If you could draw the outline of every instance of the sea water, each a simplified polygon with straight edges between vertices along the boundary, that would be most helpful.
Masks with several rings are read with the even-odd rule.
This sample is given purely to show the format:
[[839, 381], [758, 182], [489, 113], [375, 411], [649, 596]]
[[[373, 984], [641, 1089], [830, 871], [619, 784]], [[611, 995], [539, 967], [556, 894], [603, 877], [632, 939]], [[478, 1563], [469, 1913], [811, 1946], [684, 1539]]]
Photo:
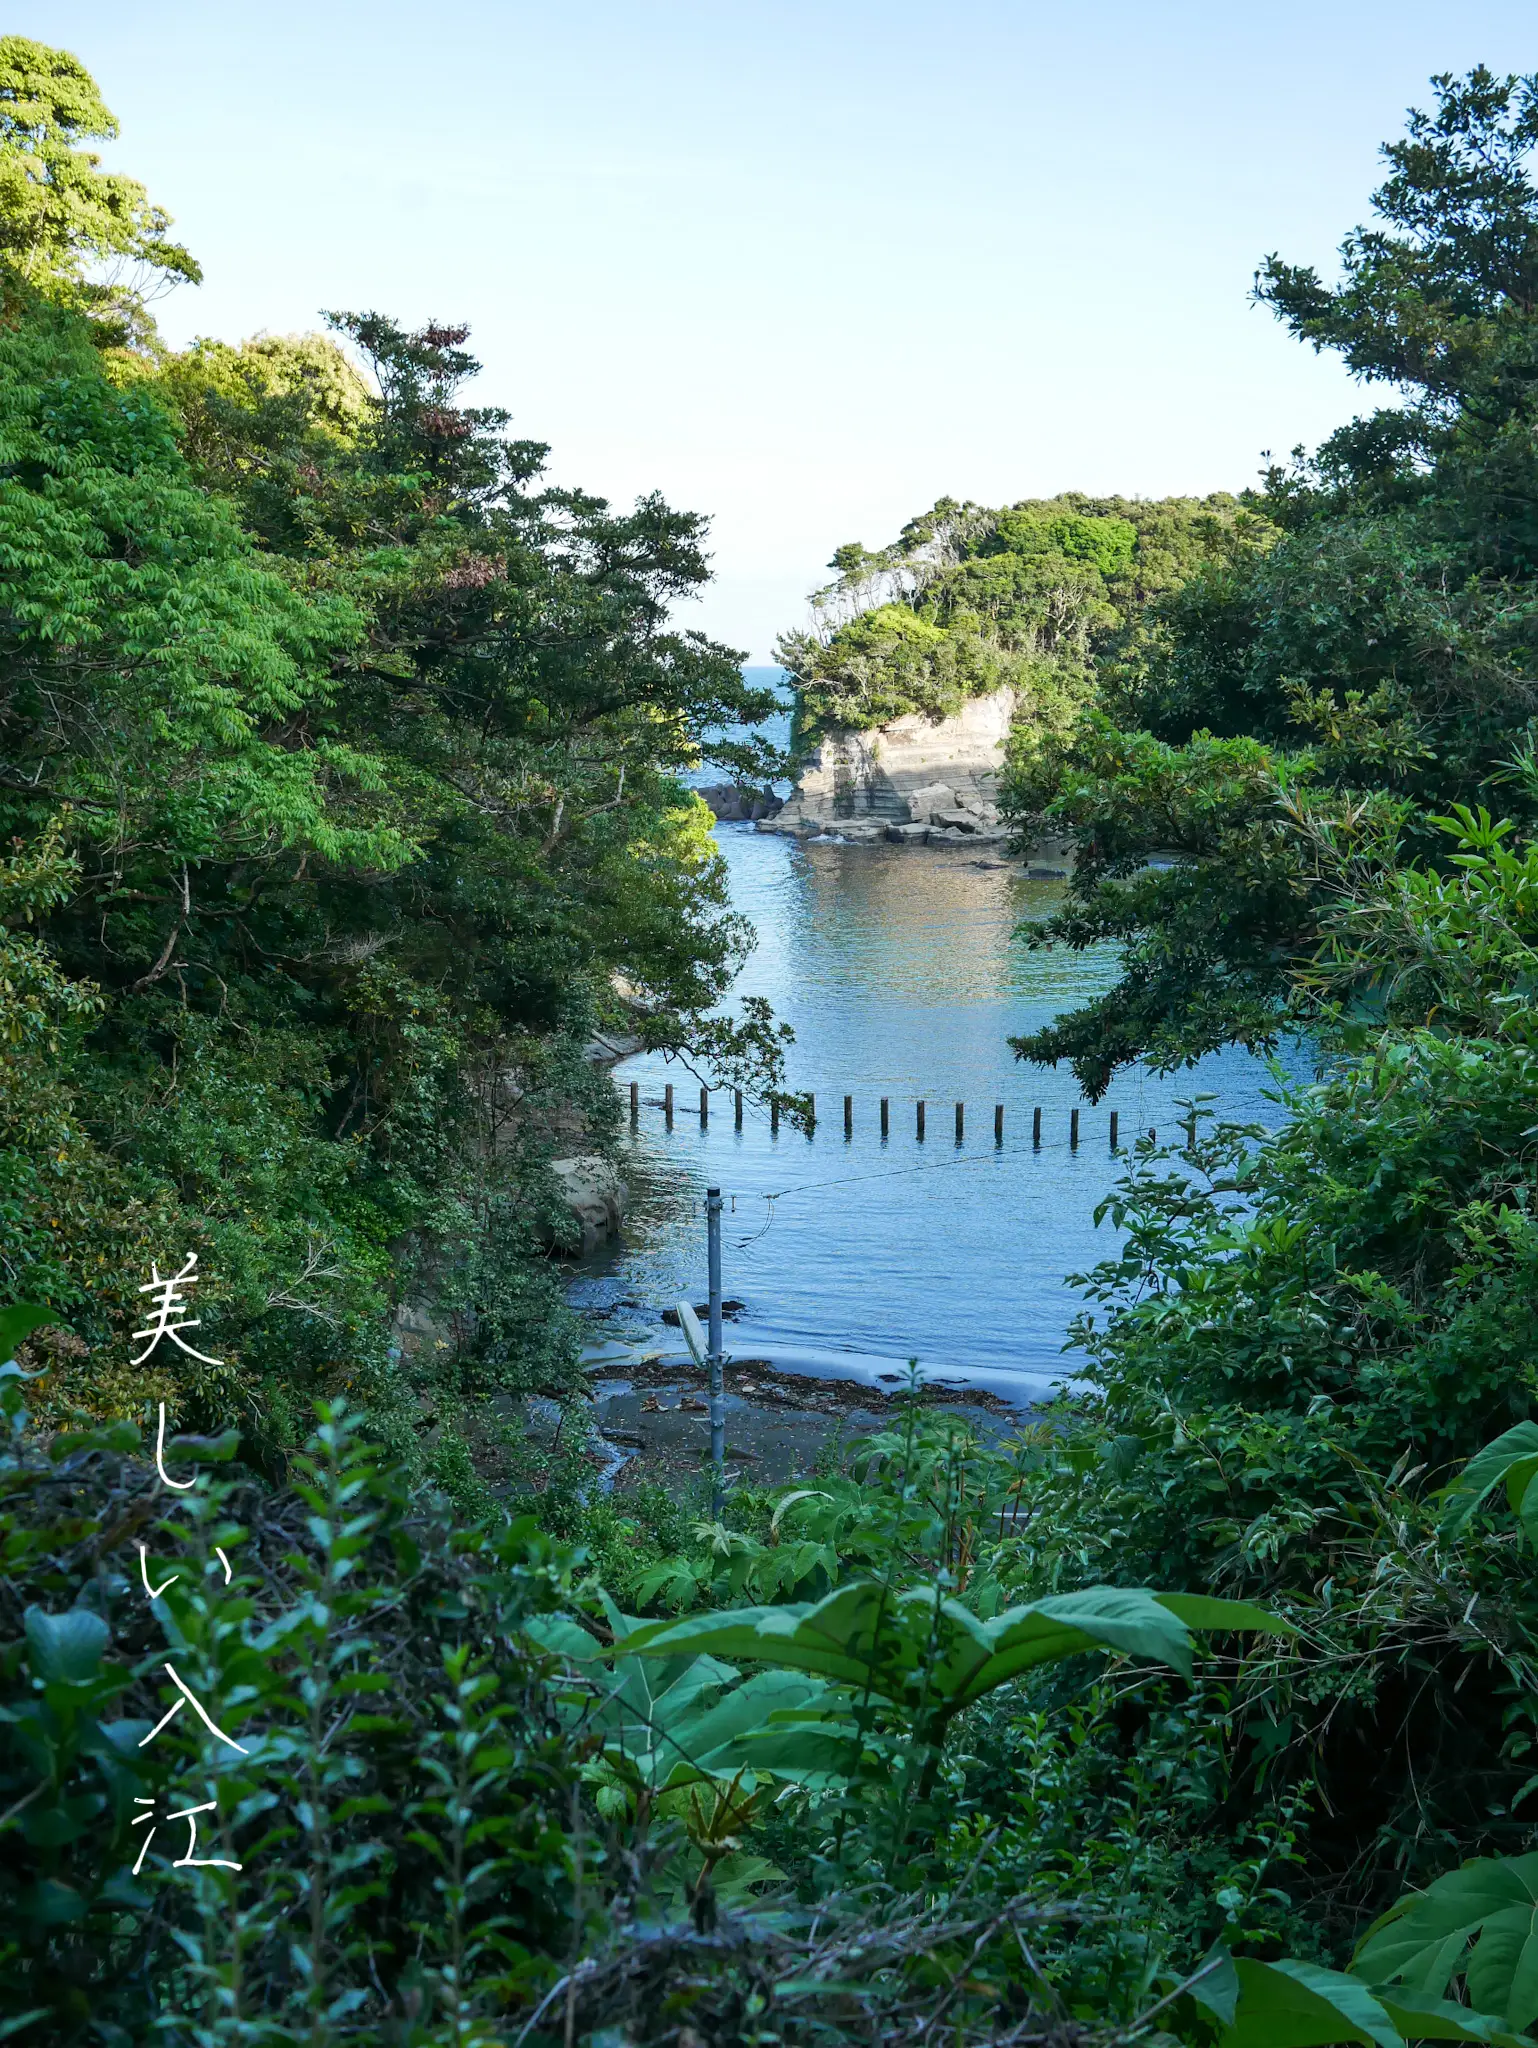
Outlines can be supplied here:
[[[1075, 1369], [1064, 1342], [1083, 1300], [1069, 1280], [1117, 1251], [1112, 1224], [1094, 1220], [1140, 1131], [1178, 1140], [1181, 1101], [1205, 1093], [1225, 1118], [1274, 1125], [1283, 1115], [1270, 1065], [1233, 1049], [1171, 1077], [1127, 1070], [1098, 1105], [1085, 1103], [1070, 1071], [1025, 1065], [1007, 1043], [1107, 989], [1118, 973], [1114, 950], [1031, 949], [1026, 934], [1064, 899], [1063, 883], [1035, 880], [986, 851], [798, 842], [725, 823], [716, 827], [734, 904], [759, 939], [732, 995], [763, 995], [796, 1035], [787, 1057], [786, 1085], [816, 1094], [816, 1130], [807, 1137], [750, 1101], [737, 1128], [731, 1092], [714, 1092], [702, 1124], [698, 1080], [680, 1061], [642, 1054], [615, 1067], [620, 1092], [638, 1082], [641, 1114], [625, 1149], [632, 1204], [621, 1239], [573, 1274], [571, 1299], [591, 1320], [594, 1358], [678, 1351], [678, 1334], [661, 1323], [662, 1308], [706, 1296], [705, 1188], [723, 1190], [724, 1293], [746, 1305], [728, 1327], [728, 1353], [792, 1369], [890, 1384], [915, 1359], [926, 1376], [1032, 1401]], [[1109, 1111], [1118, 1111], [1121, 1152], [1109, 1148]], [[668, 1081], [676, 1094], [671, 1130], [661, 1108]], [[880, 1098], [889, 1099], [889, 1136], [880, 1136]], [[926, 1102], [926, 1138], [915, 1133], [918, 1100]], [[1003, 1145], [995, 1145], [994, 1113], [1003, 1104]], [[1073, 1108], [1080, 1109], [1078, 1147], [1069, 1143]], [[963, 1137], [955, 1138], [956, 1103], [964, 1104]], [[845, 1134], [844, 1096], [852, 1098], [852, 1131]]]

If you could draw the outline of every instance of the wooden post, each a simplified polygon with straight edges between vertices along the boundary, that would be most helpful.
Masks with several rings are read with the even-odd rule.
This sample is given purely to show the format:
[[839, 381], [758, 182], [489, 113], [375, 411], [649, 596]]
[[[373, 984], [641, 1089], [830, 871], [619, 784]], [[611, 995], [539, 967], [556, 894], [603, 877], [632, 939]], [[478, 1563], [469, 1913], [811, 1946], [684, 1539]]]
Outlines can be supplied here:
[[844, 1132], [846, 1139], [851, 1138], [853, 1129], [852, 1098], [849, 1094], [843, 1098], [844, 1116]]
[[735, 1113], [734, 1117], [735, 1127], [740, 1130], [743, 1124], [743, 1092], [740, 1088], [735, 1091]]
[[1153, 1144], [1157, 1142], [1157, 1133], [1156, 1128], [1150, 1127], [1148, 1134], [1150, 1143]]
[[725, 1436], [722, 1319], [721, 1217], [722, 1199], [719, 1186], [707, 1188], [708, 1354], [707, 1363], [711, 1455], [713, 1479], [712, 1516], [719, 1522], [723, 1507]]
[[816, 1101], [815, 1094], [808, 1094], [809, 1121], [807, 1134], [809, 1139], [815, 1129], [816, 1117]]
[[1194, 1112], [1185, 1122], [1186, 1149], [1188, 1153], [1194, 1150], [1196, 1136], [1197, 1120]]
[[770, 1121], [771, 1135], [777, 1135], [779, 1124], [779, 1104], [777, 1099], [772, 1099], [770, 1106]]
[[632, 1128], [638, 1126], [639, 1108], [639, 1084], [633, 1080], [629, 1085], [629, 1115]]
[[1041, 1143], [1042, 1109], [1038, 1106], [1033, 1110], [1032, 1133], [1032, 1141], [1034, 1146], [1039, 1147]]
[[709, 1117], [709, 1091], [703, 1085], [700, 1090], [700, 1122], [702, 1127], [708, 1126]]
[[964, 1105], [961, 1101], [955, 1104], [955, 1138], [957, 1143], [962, 1143], [964, 1139]]
[[1070, 1144], [1072, 1148], [1077, 1148], [1079, 1141], [1079, 1130], [1080, 1112], [1078, 1107], [1074, 1107], [1071, 1111], [1070, 1122]]
[[996, 1104], [994, 1114], [994, 1139], [996, 1147], [1002, 1146], [1004, 1134], [1004, 1104]]
[[916, 1137], [921, 1143], [925, 1136], [925, 1122], [926, 1106], [924, 1100], [920, 1099], [916, 1105]]
[[671, 1130], [673, 1122], [674, 1100], [674, 1088], [672, 1083], [667, 1083], [665, 1087], [664, 1097], [665, 1119], [667, 1128]]
[[1118, 1147], [1118, 1135], [1119, 1113], [1114, 1110], [1110, 1112], [1109, 1129], [1109, 1139], [1110, 1147], [1114, 1152]]
[[889, 1138], [889, 1099], [884, 1097], [880, 1101], [880, 1133], [883, 1140]]

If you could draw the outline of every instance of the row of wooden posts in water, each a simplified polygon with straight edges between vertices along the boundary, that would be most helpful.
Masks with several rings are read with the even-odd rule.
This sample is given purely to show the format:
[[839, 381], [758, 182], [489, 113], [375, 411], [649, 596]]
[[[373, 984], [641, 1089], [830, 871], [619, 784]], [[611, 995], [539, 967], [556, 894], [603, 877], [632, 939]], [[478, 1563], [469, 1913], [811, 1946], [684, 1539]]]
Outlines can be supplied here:
[[[993, 1123], [994, 1144], [1002, 1148], [1004, 1141], [1005, 1104], [994, 1104]], [[854, 1097], [843, 1096], [843, 1127], [846, 1140], [854, 1135]], [[630, 1122], [633, 1129], [639, 1124], [640, 1100], [639, 1084], [633, 1080], [629, 1085]], [[673, 1083], [664, 1086], [663, 1105], [666, 1127], [672, 1130], [675, 1110]], [[1069, 1115], [1069, 1147], [1077, 1148], [1080, 1141], [1080, 1107], [1073, 1106]], [[965, 1103], [957, 1101], [954, 1106], [954, 1133], [957, 1144], [965, 1140]], [[926, 1100], [915, 1101], [916, 1139], [922, 1143], [926, 1137]], [[880, 1135], [884, 1140], [890, 1136], [890, 1098], [882, 1097], [879, 1104]], [[710, 1121], [710, 1090], [702, 1085], [699, 1091], [699, 1122], [703, 1129]], [[1032, 1143], [1038, 1146], [1042, 1143], [1043, 1110], [1038, 1105], [1032, 1112]], [[1109, 1145], [1113, 1150], [1119, 1147], [1119, 1111], [1109, 1111]], [[744, 1117], [744, 1093], [736, 1088], [734, 1094], [734, 1125], [741, 1130]], [[780, 1115], [779, 1103], [770, 1101], [770, 1134], [778, 1134]], [[816, 1097], [809, 1095], [811, 1130], [816, 1126]], [[1156, 1130], [1149, 1128], [1149, 1141], [1156, 1141]]]

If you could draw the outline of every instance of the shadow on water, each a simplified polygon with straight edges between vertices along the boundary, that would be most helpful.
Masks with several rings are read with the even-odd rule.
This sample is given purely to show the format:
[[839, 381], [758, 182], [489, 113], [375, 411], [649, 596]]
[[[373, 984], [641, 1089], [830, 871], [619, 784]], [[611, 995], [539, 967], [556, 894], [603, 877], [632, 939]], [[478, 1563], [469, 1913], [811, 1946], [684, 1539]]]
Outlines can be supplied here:
[[[628, 1151], [633, 1203], [623, 1239], [573, 1277], [573, 1302], [597, 1316], [595, 1355], [677, 1354], [677, 1333], [662, 1328], [660, 1310], [683, 1296], [703, 1299], [705, 1186], [718, 1182], [726, 1196], [725, 1289], [747, 1304], [728, 1334], [729, 1352], [792, 1370], [885, 1384], [914, 1356], [928, 1375], [1031, 1401], [1072, 1369], [1062, 1344], [1079, 1300], [1065, 1278], [1114, 1253], [1114, 1238], [1092, 1215], [1119, 1171], [1108, 1142], [1109, 1110], [1118, 1110], [1122, 1143], [1153, 1125], [1174, 1133], [1177, 1100], [1207, 1090], [1224, 1116], [1272, 1124], [1280, 1117], [1266, 1063], [1230, 1050], [1176, 1077], [1124, 1074], [1101, 1105], [1084, 1105], [1070, 1073], [1024, 1067], [1006, 1041], [1101, 992], [1115, 977], [1113, 952], [1030, 951], [1017, 928], [1056, 907], [1063, 884], [1022, 879], [1019, 869], [953, 852], [796, 843], [727, 824], [717, 828], [737, 907], [760, 936], [736, 992], [765, 995], [797, 1034], [787, 1070], [791, 1087], [815, 1091], [819, 1123], [810, 1140], [749, 1105], [737, 1130], [730, 1094], [716, 1094], [702, 1127], [694, 1078], [644, 1054], [615, 1069], [619, 1086], [638, 1081], [643, 1108]], [[665, 1081], [675, 1083], [675, 1124], [667, 1131], [660, 1104]], [[880, 1097], [890, 1099], [890, 1137], [879, 1136]], [[994, 1145], [994, 1104], [1004, 1105], [1004, 1144]], [[925, 1142], [916, 1140], [916, 1101], [927, 1102]], [[955, 1102], [965, 1103], [964, 1140], [954, 1139]], [[853, 1097], [853, 1135], [844, 1135], [844, 1095]], [[1032, 1111], [1042, 1108], [1042, 1144], [1032, 1145]], [[1080, 1107], [1080, 1145], [1069, 1145], [1073, 1107]]]

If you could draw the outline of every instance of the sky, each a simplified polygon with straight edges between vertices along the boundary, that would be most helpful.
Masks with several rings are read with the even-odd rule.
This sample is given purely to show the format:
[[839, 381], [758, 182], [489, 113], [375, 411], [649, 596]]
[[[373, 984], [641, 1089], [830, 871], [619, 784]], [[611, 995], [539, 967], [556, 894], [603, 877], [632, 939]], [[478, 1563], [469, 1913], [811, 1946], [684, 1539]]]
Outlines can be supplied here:
[[1243, 489], [1270, 452], [1313, 443], [1368, 402], [1335, 362], [1296, 343], [1249, 296], [1256, 265], [1271, 250], [1332, 272], [1341, 235], [1366, 216], [1379, 158], [1436, 71], [1538, 69], [1538, 16], [1528, 1], [1251, 0], [1248, 6], [970, 0], [964, 9], [900, 0], [458, 0], [436, 8], [394, 0], [268, 0], [238, 8], [196, 0], [15, 0], [9, 29], [72, 50], [93, 72], [123, 131], [105, 160], [144, 181], [206, 273], [157, 308], [168, 340], [314, 330], [324, 308], [383, 311], [404, 322], [468, 321], [483, 368], [472, 402], [507, 407], [516, 434], [551, 444], [550, 476], [625, 504], [650, 491], [711, 518], [712, 586], [677, 619], [765, 662], [844, 541], [879, 546], [942, 494], [994, 504], [1071, 489], [1145, 496]]

